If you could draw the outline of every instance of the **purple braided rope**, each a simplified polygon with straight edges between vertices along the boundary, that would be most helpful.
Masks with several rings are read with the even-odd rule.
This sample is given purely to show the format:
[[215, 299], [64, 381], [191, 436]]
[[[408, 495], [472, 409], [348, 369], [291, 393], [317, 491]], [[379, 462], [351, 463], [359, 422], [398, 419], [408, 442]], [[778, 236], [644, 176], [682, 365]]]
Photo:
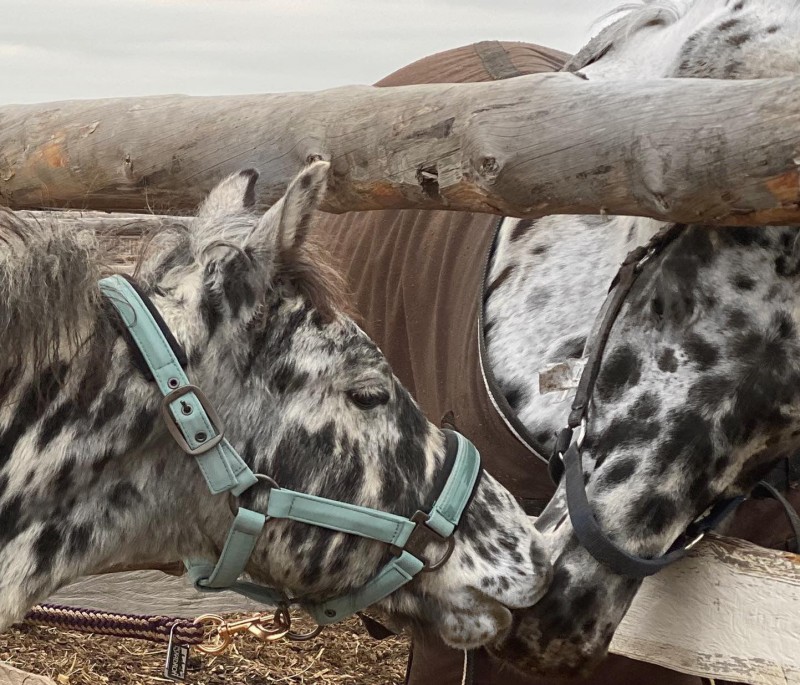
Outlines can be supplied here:
[[205, 631], [202, 626], [194, 624], [190, 619], [161, 616], [149, 616], [115, 613], [50, 604], [43, 604], [33, 607], [25, 616], [25, 621], [34, 624], [62, 628], [84, 632], [147, 640], [157, 642], [169, 642], [171, 633], [175, 640], [182, 644], [199, 644], [204, 641]]

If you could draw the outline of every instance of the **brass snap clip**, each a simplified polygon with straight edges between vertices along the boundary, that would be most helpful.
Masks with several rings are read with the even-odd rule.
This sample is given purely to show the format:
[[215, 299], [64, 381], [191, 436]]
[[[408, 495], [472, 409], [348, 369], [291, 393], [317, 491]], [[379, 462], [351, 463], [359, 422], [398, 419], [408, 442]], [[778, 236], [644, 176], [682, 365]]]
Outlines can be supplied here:
[[273, 615], [261, 613], [232, 621], [228, 621], [219, 615], [207, 614], [200, 616], [194, 620], [195, 624], [204, 626], [207, 630], [208, 640], [204, 643], [197, 645], [198, 650], [205, 654], [216, 655], [222, 654], [230, 645], [237, 634], [248, 632], [263, 641], [275, 641], [285, 636], [289, 631], [289, 626], [277, 619], [278, 611]]

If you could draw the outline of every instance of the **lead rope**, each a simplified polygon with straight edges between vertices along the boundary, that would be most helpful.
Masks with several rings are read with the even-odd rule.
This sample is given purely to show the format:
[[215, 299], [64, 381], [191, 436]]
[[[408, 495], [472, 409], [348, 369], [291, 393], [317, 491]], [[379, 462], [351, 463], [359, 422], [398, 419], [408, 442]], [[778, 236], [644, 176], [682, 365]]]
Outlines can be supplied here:
[[164, 668], [164, 677], [173, 681], [185, 681], [188, 669], [189, 646], [193, 646], [202, 653], [213, 656], [224, 654], [237, 634], [247, 632], [262, 642], [270, 642], [286, 638], [293, 641], [303, 641], [313, 639], [322, 630], [319, 626], [306, 634], [291, 631], [291, 615], [286, 607], [281, 606], [274, 612], [259, 613], [243, 618], [229, 621], [219, 615], [209, 614], [200, 616], [193, 620], [162, 616], [149, 616], [108, 612], [41, 603], [32, 608], [23, 618], [26, 623], [87, 633], [144, 640], [159, 643], [167, 643], [167, 653]]
[[41, 604], [33, 607], [24, 617], [24, 622], [36, 625], [125, 638], [131, 638], [163, 643], [169, 643], [171, 635], [182, 644], [191, 645], [200, 645], [206, 640], [206, 628], [190, 619], [161, 616], [152, 616], [116, 613], [50, 604]]
[[246, 632], [264, 642], [271, 642], [283, 638], [293, 641], [305, 641], [315, 638], [320, 632], [319, 626], [306, 634], [291, 631], [291, 617], [286, 607], [279, 607], [276, 611], [261, 612], [241, 618], [229, 620], [215, 614], [205, 614], [193, 619], [156, 615], [152, 616], [110, 612], [51, 604], [41, 604], [33, 607], [24, 617], [25, 623], [86, 633], [144, 640], [152, 642], [195, 646], [202, 653], [214, 655], [223, 653], [232, 642], [235, 635]]

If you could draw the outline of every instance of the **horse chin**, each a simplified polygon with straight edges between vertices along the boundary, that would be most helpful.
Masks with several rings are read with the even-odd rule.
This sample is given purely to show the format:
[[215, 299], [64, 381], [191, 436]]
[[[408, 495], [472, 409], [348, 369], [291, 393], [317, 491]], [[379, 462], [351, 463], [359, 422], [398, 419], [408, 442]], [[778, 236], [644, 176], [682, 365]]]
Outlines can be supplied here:
[[474, 600], [469, 608], [460, 608], [452, 607], [443, 611], [436, 626], [443, 641], [452, 648], [465, 650], [486, 646], [495, 642], [504, 640], [508, 635], [513, 623], [512, 611], [501, 603], [476, 590], [471, 591]]
[[591, 559], [583, 549], [575, 547], [556, 560], [553, 582], [549, 590], [537, 604], [529, 608], [514, 611], [514, 625], [507, 639], [495, 643], [490, 649], [496, 656], [525, 672], [545, 676], [576, 677], [585, 675], [606, 657], [613, 635], [629, 606], [638, 585], [637, 581], [612, 575]]
[[537, 637], [542, 631], [535, 618], [525, 615], [521, 620], [515, 615], [515, 627], [509, 637], [490, 646], [489, 651], [513, 669], [525, 674], [546, 677], [569, 678], [582, 678], [588, 676], [606, 656], [608, 652], [608, 641], [597, 641], [593, 639], [578, 641], [568, 638], [559, 638], [541, 641]]

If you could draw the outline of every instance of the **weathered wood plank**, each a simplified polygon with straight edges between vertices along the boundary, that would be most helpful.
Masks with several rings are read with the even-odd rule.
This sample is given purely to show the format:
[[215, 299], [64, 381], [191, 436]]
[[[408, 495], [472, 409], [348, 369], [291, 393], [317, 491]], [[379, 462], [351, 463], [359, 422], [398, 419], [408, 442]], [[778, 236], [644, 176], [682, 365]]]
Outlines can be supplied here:
[[186, 576], [167, 575], [158, 571], [131, 571], [91, 576], [81, 579], [63, 588], [46, 601], [50, 603], [121, 613], [126, 613], [194, 618], [205, 613], [223, 613], [263, 611], [265, 606], [231, 592], [217, 593], [198, 593], [188, 582]]
[[694, 675], [760, 685], [800, 685], [800, 556], [761, 548], [745, 541], [711, 536], [709, 540], [697, 547], [689, 557], [645, 581], [632, 606], [613, 639], [611, 649], [616, 653], [665, 666]]
[[56, 685], [54, 681], [49, 678], [20, 670], [1, 661], [0, 662], [0, 685]]
[[[610, 646], [613, 652], [699, 676], [764, 685], [800, 685], [800, 556], [761, 548], [740, 540], [711, 536], [709, 540], [695, 549], [690, 556], [645, 582]], [[259, 605], [231, 593], [207, 595], [196, 593], [183, 578], [170, 577], [157, 572], [139, 571], [90, 577], [66, 587], [47, 601], [125, 613], [162, 614], [190, 617], [209, 612], [222, 613], [259, 610]]]
[[190, 209], [225, 174], [249, 166], [262, 170], [259, 201], [267, 205], [282, 195], [287, 182], [310, 157], [331, 159], [334, 171], [323, 209], [335, 212], [382, 208], [444, 208], [525, 216], [560, 213], [647, 215], [670, 221], [736, 224], [800, 222], [800, 77], [740, 82], [684, 79], [633, 82], [589, 82], [567, 73], [548, 73], [486, 83], [438, 84], [385, 88], [354, 86], [316, 93], [219, 97], [164, 96], [0, 107], [0, 202], [15, 208], [65, 207], [159, 212]]

